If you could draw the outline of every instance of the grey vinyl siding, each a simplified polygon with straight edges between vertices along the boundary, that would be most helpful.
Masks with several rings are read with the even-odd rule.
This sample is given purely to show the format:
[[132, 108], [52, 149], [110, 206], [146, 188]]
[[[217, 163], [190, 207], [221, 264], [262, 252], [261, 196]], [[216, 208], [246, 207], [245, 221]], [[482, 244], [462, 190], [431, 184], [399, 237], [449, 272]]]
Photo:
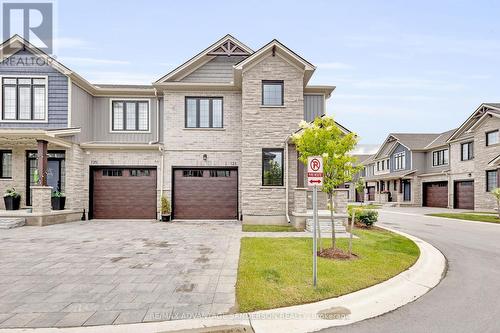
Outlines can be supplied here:
[[316, 117], [321, 116], [324, 114], [324, 96], [322, 95], [304, 95], [304, 120], [309, 122], [314, 120]]
[[93, 112], [93, 96], [75, 84], [72, 84], [71, 93], [72, 98], [71, 105], [71, 127], [77, 127], [81, 128], [81, 133], [75, 136], [77, 142], [88, 142], [93, 140], [93, 124], [92, 120]]
[[433, 173], [445, 171], [450, 169], [449, 162], [450, 164], [450, 157], [449, 155], [449, 160], [447, 165], [433, 166], [433, 152], [445, 149], [449, 149], [449, 147], [445, 146], [446, 147], [436, 148], [434, 149], [425, 153], [425, 157], [426, 161], [425, 166], [425, 173]]
[[183, 82], [197, 82], [224, 83], [228, 83], [233, 81], [233, 65], [239, 62], [245, 58], [245, 56], [218, 56], [201, 66], [193, 72], [188, 75], [181, 80]]
[[119, 133], [111, 132], [110, 119], [110, 100], [113, 99], [119, 100], [124, 98], [116, 97], [95, 97], [93, 105], [93, 141], [107, 143], [147, 143], [152, 141], [156, 141], [157, 125], [157, 107], [155, 98], [149, 98], [150, 102], [150, 133], [137, 133], [133, 132], [125, 133]]
[[426, 159], [426, 153], [424, 152], [412, 152], [412, 156], [413, 162], [412, 169], [416, 169], [417, 170], [417, 174], [420, 174], [425, 173]]
[[[390, 164], [390, 172], [395, 172], [403, 170], [410, 170], [411, 168], [411, 159], [412, 155], [410, 151], [404, 146], [398, 143], [391, 155], [390, 158], [391, 159]], [[395, 160], [394, 155], [402, 152], [406, 153], [405, 154], [405, 168], [403, 169], [395, 170]]]
[[13, 62], [8, 59], [4, 62], [0, 62], [0, 76], [11, 75], [22, 75], [26, 76], [33, 75], [42, 75], [48, 77], [48, 123], [13, 122], [5, 123], [0, 123], [0, 128], [66, 128], [68, 120], [68, 78], [48, 64], [44, 63], [40, 65], [37, 64], [35, 55], [28, 51], [22, 50], [12, 56], [15, 61]]

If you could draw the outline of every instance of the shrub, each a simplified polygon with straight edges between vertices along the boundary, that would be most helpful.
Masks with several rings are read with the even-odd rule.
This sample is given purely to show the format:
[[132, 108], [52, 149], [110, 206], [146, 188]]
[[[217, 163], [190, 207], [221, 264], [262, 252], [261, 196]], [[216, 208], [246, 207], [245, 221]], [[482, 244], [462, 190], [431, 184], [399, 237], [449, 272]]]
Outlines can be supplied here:
[[371, 227], [378, 219], [378, 212], [374, 210], [363, 210], [358, 213], [356, 213], [356, 215], [355, 219], [359, 222], [364, 224], [368, 227]]
[[161, 198], [161, 214], [164, 215], [169, 215], [171, 212], [170, 203], [167, 197], [163, 196]]
[[356, 208], [355, 213], [355, 222], [358, 223], [362, 223], [366, 225], [367, 227], [371, 227], [378, 219], [378, 213], [376, 210], [368, 209], [361, 209], [358, 207], [349, 207], [348, 210], [349, 218], [352, 218], [352, 213], [354, 208]]

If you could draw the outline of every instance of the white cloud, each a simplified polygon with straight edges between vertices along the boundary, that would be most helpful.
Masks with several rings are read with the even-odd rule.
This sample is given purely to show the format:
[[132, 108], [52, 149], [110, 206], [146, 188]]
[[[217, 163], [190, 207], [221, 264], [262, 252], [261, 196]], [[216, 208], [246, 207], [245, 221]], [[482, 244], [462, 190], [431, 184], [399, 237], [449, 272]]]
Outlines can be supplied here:
[[103, 59], [92, 58], [84, 57], [60, 57], [59, 60], [66, 63], [70, 65], [126, 65], [130, 64], [130, 61], [121, 60]]
[[335, 94], [335, 100], [391, 100], [414, 101], [426, 101], [442, 99], [445, 97], [434, 96], [414, 95], [389, 95], [379, 94], [375, 95], [367, 94]]
[[389, 88], [394, 89], [413, 89], [439, 91], [457, 91], [465, 88], [462, 84], [449, 82], [441, 80], [437, 80], [413, 78], [387, 78], [367, 79], [337, 78], [335, 82], [339, 82], [349, 84], [357, 88], [378, 89], [385, 89]]
[[89, 43], [79, 38], [69, 37], [59, 37], [53, 39], [54, 48], [58, 50], [65, 49], [93, 49], [93, 47], [91, 47]]
[[151, 84], [157, 78], [157, 74], [146, 74], [142, 72], [138, 73], [130, 72], [108, 71], [92, 71], [88, 72], [80, 73], [91, 82], [95, 83], [104, 84]]
[[380, 146], [381, 145], [375, 144], [358, 144], [354, 150], [353, 150], [352, 154], [360, 155], [364, 155], [371, 154], [369, 155], [375, 154], [378, 150]]

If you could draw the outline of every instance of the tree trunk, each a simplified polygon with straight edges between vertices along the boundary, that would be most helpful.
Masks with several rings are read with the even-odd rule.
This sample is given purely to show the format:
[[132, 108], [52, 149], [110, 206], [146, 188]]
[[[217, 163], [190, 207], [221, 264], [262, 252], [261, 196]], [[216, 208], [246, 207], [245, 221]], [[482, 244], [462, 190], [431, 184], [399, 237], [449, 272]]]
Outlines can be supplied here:
[[331, 235], [332, 243], [332, 247], [334, 250], [336, 246], [335, 227], [334, 216], [333, 197], [333, 193], [331, 193], [329, 194], [330, 206], [330, 213], [332, 229], [332, 237]]

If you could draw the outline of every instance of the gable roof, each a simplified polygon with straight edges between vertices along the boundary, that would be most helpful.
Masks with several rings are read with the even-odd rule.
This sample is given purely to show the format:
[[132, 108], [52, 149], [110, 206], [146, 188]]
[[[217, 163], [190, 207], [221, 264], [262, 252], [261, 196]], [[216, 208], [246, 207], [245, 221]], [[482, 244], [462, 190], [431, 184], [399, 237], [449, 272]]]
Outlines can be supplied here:
[[500, 117], [500, 103], [482, 103], [463, 124], [454, 131], [450, 136], [447, 141], [448, 142], [452, 141], [456, 139], [461, 135], [472, 129], [475, 125], [484, 119], [488, 115], [492, 115]]
[[217, 56], [225, 55], [226, 56], [236, 55], [241, 56], [247, 56], [253, 54], [253, 50], [229, 34], [227, 34], [182, 64], [160, 78], [153, 84], [160, 84], [169, 81], [177, 81], [189, 74], [202, 65], [213, 59]]
[[316, 67], [283, 44], [276, 39], [274, 39], [265, 45], [248, 57], [235, 65], [234, 68], [236, 72], [235, 79], [236, 83], [240, 83], [238, 79], [241, 79], [241, 74], [244, 68], [250, 66], [254, 63], [258, 63], [268, 55], [278, 55], [293, 65], [303, 70], [304, 70], [304, 85], [306, 85], [314, 72]]
[[75, 72], [70, 69], [54, 58], [30, 43], [20, 36], [16, 34], [2, 43], [0, 46], [0, 61], [3, 61], [15, 55], [22, 50], [26, 50], [36, 56], [41, 58], [54, 69], [67, 76], [73, 82], [91, 94], [96, 96], [117, 95], [126, 95], [131, 94], [145, 96], [154, 96], [154, 88], [150, 85], [97, 85], [91, 83]]
[[424, 148], [429, 149], [440, 147], [446, 145], [449, 138], [455, 131], [457, 129], [453, 129], [442, 133], [435, 139]]

